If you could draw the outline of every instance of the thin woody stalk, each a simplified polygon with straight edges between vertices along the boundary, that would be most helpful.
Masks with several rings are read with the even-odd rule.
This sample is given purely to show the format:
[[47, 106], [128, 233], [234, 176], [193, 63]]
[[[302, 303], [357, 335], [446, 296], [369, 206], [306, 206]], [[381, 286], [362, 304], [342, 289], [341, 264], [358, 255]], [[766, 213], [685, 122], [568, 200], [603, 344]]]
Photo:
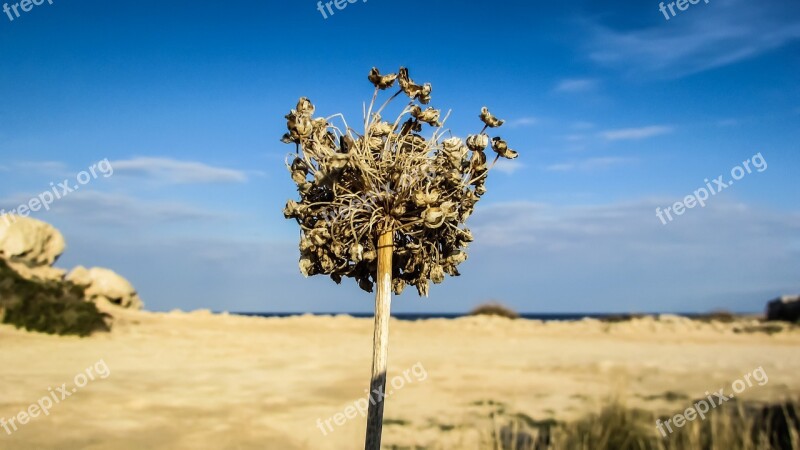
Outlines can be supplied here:
[[385, 228], [378, 238], [378, 245], [377, 290], [375, 304], [375, 311], [372, 374], [370, 386], [370, 398], [376, 398], [376, 402], [370, 402], [367, 419], [365, 450], [380, 450], [384, 407], [384, 401], [381, 397], [385, 392], [387, 373], [389, 324], [391, 305], [393, 238], [394, 231], [390, 228]]
[[[406, 68], [401, 67], [397, 74], [383, 74], [375, 67], [367, 77], [375, 88], [369, 107], [364, 103], [364, 134], [360, 135], [350, 128], [342, 113], [326, 117], [315, 116], [316, 108], [308, 98], [302, 97], [286, 117], [288, 131], [281, 139], [284, 143], [297, 145], [296, 151], [286, 163], [300, 196], [299, 201], [289, 200], [284, 210], [284, 217], [296, 220], [301, 229], [299, 269], [304, 276], [327, 275], [338, 284], [346, 277], [355, 280], [363, 291], [373, 292], [377, 283], [371, 392], [365, 449], [380, 450], [387, 372], [388, 340], [391, 294], [401, 295], [406, 286], [414, 286], [421, 297], [427, 297], [431, 283], [442, 283], [446, 275], [459, 276], [457, 267], [467, 259], [466, 250], [473, 237], [465, 223], [486, 190], [486, 153], [490, 137], [486, 131], [504, 124], [484, 107], [479, 117], [485, 126], [479, 135], [468, 135], [466, 142], [457, 137], [443, 138], [447, 131], [440, 122], [441, 111], [429, 106], [432, 88], [430, 83], [417, 84], [411, 79]], [[409, 102], [393, 122], [380, 117], [388, 105], [401, 94], [408, 95]], [[491, 148], [500, 157], [511, 159], [518, 157], [498, 135], [491, 138]], [[401, 88], [378, 107], [376, 95], [396, 84]], [[425, 125], [434, 129], [432, 138], [422, 137]], [[342, 122], [342, 128], [330, 123], [334, 119]]]

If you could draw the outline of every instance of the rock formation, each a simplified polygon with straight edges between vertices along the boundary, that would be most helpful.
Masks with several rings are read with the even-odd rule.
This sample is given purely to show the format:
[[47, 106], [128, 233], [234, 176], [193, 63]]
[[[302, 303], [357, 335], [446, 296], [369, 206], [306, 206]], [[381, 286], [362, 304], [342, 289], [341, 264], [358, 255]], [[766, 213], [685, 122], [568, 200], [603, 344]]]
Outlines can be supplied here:
[[0, 220], [0, 258], [4, 259], [10, 267], [26, 279], [45, 281], [56, 281], [62, 279], [65, 272], [52, 266], [65, 249], [65, 241], [60, 232], [49, 224], [34, 219], [5, 215]]
[[31, 218], [3, 215], [0, 219], [0, 257], [12, 269], [24, 279], [36, 282], [61, 282], [66, 281], [78, 286], [85, 292], [84, 299], [95, 303], [106, 301], [112, 304], [131, 309], [141, 309], [143, 304], [133, 286], [124, 278], [109, 269], [99, 268], [88, 269], [79, 265], [65, 277], [66, 271], [52, 266], [65, 249], [65, 241], [61, 233], [54, 227], [44, 222]]
[[82, 266], [77, 266], [66, 276], [66, 280], [84, 288], [87, 300], [95, 302], [106, 301], [116, 305], [131, 309], [141, 309], [143, 304], [136, 291], [129, 281], [112, 271], [108, 269], [94, 267], [89, 270]]
[[781, 321], [796, 322], [800, 321], [800, 295], [796, 295], [792, 296], [783, 296], [769, 302], [767, 306], [767, 321]]

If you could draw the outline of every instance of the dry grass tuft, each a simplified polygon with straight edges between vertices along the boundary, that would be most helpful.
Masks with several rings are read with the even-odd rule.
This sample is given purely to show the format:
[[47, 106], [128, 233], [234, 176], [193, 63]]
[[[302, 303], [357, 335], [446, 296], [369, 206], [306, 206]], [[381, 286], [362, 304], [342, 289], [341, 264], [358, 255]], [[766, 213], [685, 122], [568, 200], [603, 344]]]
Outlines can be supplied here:
[[564, 424], [545, 423], [532, 425], [530, 420], [512, 418], [500, 429], [491, 433], [493, 440], [478, 448], [496, 450], [800, 450], [800, 402], [795, 401], [763, 406], [737, 404], [712, 411], [705, 421], [696, 420], [664, 437], [656, 431], [655, 424], [656, 416], [645, 411], [627, 408], [619, 401], [612, 401], [602, 411], [575, 422]]

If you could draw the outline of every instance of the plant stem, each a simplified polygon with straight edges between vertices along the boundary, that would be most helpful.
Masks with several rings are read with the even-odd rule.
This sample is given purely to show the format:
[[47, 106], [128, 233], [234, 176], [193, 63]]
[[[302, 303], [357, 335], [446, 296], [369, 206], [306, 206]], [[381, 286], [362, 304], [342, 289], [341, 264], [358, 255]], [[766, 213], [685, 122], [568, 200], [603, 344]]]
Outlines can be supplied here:
[[398, 91], [388, 99], [385, 102], [376, 113], [377, 114], [381, 114], [383, 110], [387, 107], [390, 102], [403, 92], [402, 89]]
[[371, 116], [373, 108], [379, 92], [379, 88], [376, 87], [370, 104], [369, 109], [365, 116], [365, 124], [364, 129], [365, 127], [364, 136], [369, 137], [370, 133], [369, 126], [371, 120]]
[[372, 375], [369, 396], [376, 401], [370, 401], [367, 418], [365, 450], [380, 450], [383, 420], [384, 404], [383, 396], [385, 392], [387, 375], [389, 325], [391, 302], [393, 239], [394, 232], [391, 226], [383, 228], [378, 239], [378, 245], [377, 290], [375, 304], [375, 312]]

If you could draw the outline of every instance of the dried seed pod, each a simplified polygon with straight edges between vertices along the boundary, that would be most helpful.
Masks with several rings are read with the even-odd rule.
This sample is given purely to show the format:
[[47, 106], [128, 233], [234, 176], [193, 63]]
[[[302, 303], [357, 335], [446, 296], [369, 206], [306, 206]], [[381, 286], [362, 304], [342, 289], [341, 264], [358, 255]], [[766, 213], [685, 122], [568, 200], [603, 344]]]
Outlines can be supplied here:
[[292, 200], [289, 200], [286, 205], [283, 212], [285, 218], [289, 219], [292, 218], [296, 218], [303, 214], [305, 207]]
[[315, 108], [309, 99], [305, 97], [301, 97], [298, 102], [296, 108], [297, 113], [303, 116], [310, 117], [315, 112]]
[[311, 230], [307, 233], [307, 238], [316, 246], [322, 246], [326, 244], [331, 238], [329, 229], [321, 227], [318, 227]]
[[301, 253], [305, 253], [310, 252], [314, 250], [314, 244], [311, 240], [306, 237], [302, 237], [299, 246]]
[[445, 212], [439, 207], [428, 207], [423, 211], [422, 216], [423, 222], [426, 227], [431, 228], [437, 228], [441, 227], [444, 223], [445, 219]]
[[423, 110], [417, 105], [413, 105], [410, 111], [411, 116], [422, 122], [428, 123], [430, 125], [438, 127], [441, 126], [439, 120], [441, 112], [431, 107], [429, 107]]
[[299, 267], [301, 272], [304, 276], [304, 277], [308, 277], [315, 274], [314, 269], [315, 263], [309, 258], [304, 256], [300, 259], [299, 263]]
[[425, 83], [422, 88], [422, 90], [418, 96], [418, 100], [423, 104], [427, 105], [431, 100], [432, 85], [429, 83]]
[[456, 137], [452, 137], [442, 141], [442, 146], [445, 152], [449, 152], [448, 153], [456, 151], [463, 147], [463, 142], [460, 138]]
[[340, 170], [344, 168], [348, 163], [350, 159], [348, 153], [335, 153], [329, 157], [328, 156], [327, 163], [330, 170]]
[[398, 82], [400, 83], [401, 89], [407, 96], [413, 100], [419, 100], [421, 104], [426, 104], [430, 103], [432, 87], [428, 82], [423, 85], [419, 85], [415, 83], [410, 79], [408, 71], [404, 66], [399, 69]]
[[340, 139], [340, 145], [339, 150], [343, 153], [348, 153], [356, 147], [355, 141], [349, 136], [343, 135]]
[[481, 110], [480, 118], [484, 123], [487, 127], [494, 128], [499, 127], [503, 125], [504, 121], [497, 118], [490, 113], [487, 107], [483, 107]]
[[400, 203], [402, 204], [396, 204], [391, 210], [391, 215], [395, 217], [401, 217], [405, 215], [407, 211], [405, 204]]
[[423, 207], [433, 204], [437, 202], [440, 196], [439, 190], [434, 188], [429, 192], [422, 191], [418, 191], [414, 192], [413, 197], [413, 201], [416, 206]]
[[428, 297], [429, 293], [429, 283], [427, 279], [420, 279], [415, 285], [418, 291], [418, 294], [423, 297]]
[[293, 132], [302, 137], [306, 137], [310, 136], [313, 131], [313, 126], [312, 122], [310, 118], [305, 116], [298, 116], [294, 118], [295, 123], [294, 124]]
[[475, 151], [484, 151], [488, 145], [489, 141], [488, 136], [484, 134], [477, 135], [469, 135], [466, 142], [470, 150]]
[[471, 168], [473, 172], [479, 172], [484, 169], [487, 161], [487, 158], [484, 152], [480, 151], [474, 151], [472, 155], [471, 164]]
[[492, 138], [492, 149], [500, 156], [507, 159], [514, 159], [518, 157], [518, 153], [516, 151], [509, 149], [507, 143], [499, 137]]
[[400, 136], [404, 136], [410, 133], [417, 133], [422, 131], [422, 127], [421, 123], [417, 120], [409, 119], [401, 125]]
[[286, 144], [294, 143], [298, 144], [300, 143], [299, 138], [297, 138], [290, 133], [286, 133], [281, 137], [281, 142], [282, 142]]
[[361, 245], [355, 243], [351, 245], [349, 253], [350, 254], [350, 258], [353, 262], [357, 263], [363, 261], [363, 257], [364, 247]]
[[445, 178], [448, 183], [452, 186], [456, 187], [460, 187], [463, 182], [462, 175], [460, 171], [454, 169], [449, 171], [445, 174]]
[[370, 250], [363, 252], [363, 260], [369, 262], [375, 261], [377, 257], [377, 253], [373, 250]]
[[292, 180], [296, 183], [294, 184], [300, 185], [306, 182], [307, 182], [307, 171], [292, 171], [292, 176], [291, 174]]
[[380, 121], [380, 117], [371, 125], [370, 131], [373, 136], [381, 137], [385, 137], [390, 135], [394, 130], [394, 126], [388, 122]]
[[431, 269], [429, 277], [432, 282], [436, 284], [439, 284], [443, 282], [445, 277], [445, 273], [443, 267], [437, 264], [432, 264]]
[[460, 264], [467, 260], [467, 254], [460, 250], [456, 250], [448, 255], [446, 258], [446, 262], [449, 264], [456, 265]]
[[382, 138], [377, 136], [371, 136], [367, 139], [360, 137], [356, 144], [373, 152], [376, 152], [382, 150], [384, 146], [384, 142]]
[[359, 287], [363, 290], [370, 293], [373, 292], [373, 288], [374, 284], [373, 282], [366, 278], [359, 278], [358, 281]]
[[399, 278], [393, 278], [392, 283], [392, 288], [395, 295], [401, 295], [405, 287], [405, 282], [403, 279]]
[[377, 68], [373, 67], [370, 72], [368, 76], [369, 81], [378, 89], [384, 90], [392, 86], [397, 78], [397, 74], [381, 75]]

